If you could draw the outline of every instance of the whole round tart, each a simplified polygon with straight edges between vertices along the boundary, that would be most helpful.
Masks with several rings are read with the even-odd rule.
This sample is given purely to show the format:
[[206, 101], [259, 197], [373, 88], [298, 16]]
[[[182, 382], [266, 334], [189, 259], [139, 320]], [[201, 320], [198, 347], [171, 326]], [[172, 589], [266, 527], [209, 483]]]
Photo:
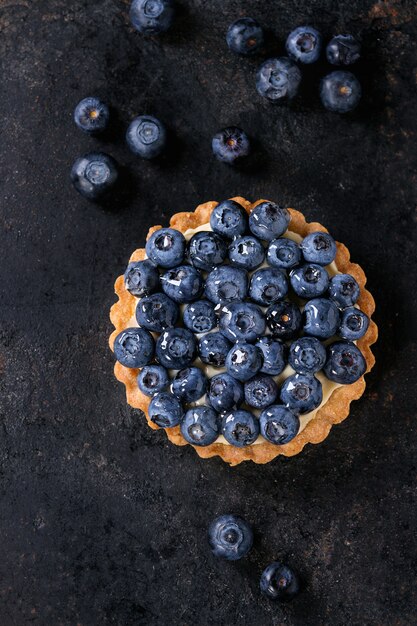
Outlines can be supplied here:
[[371, 319], [375, 306], [373, 296], [365, 289], [366, 277], [359, 265], [351, 263], [348, 249], [332, 238], [320, 223], [307, 223], [301, 213], [266, 200], [251, 203], [239, 196], [220, 203], [212, 201], [201, 205], [193, 212], [183, 212], [172, 216], [169, 229], [156, 226], [150, 229], [145, 248], [134, 251], [124, 275], [116, 279], [115, 290], [119, 300], [112, 307], [110, 316], [115, 329], [110, 338], [110, 346], [116, 355], [115, 376], [125, 385], [128, 404], [144, 413], [151, 428], [164, 428], [170, 441], [177, 445], [191, 444], [202, 458], [218, 455], [233, 466], [248, 459], [263, 464], [280, 455], [291, 456], [300, 452], [306, 443], [319, 443], [325, 439], [332, 426], [348, 417], [351, 402], [363, 394], [365, 387], [364, 375], [373, 367], [375, 360], [370, 348], [377, 338], [377, 327]]

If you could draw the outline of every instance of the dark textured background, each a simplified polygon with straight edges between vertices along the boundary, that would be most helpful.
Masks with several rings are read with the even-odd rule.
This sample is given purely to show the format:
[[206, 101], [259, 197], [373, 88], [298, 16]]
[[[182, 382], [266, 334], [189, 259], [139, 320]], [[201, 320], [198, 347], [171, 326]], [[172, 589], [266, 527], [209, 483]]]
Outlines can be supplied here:
[[[339, 625], [405, 626], [416, 624], [416, 391], [415, 386], [416, 342], [415, 208], [416, 193], [416, 16], [413, 2], [382, 2], [181, 0], [181, 13], [171, 34], [146, 40], [130, 28], [126, 2], [114, 0], [0, 0], [0, 168], [1, 228], [0, 381], [0, 626], [97, 624], [206, 626]], [[148, 430], [143, 417], [126, 405], [123, 387], [112, 377], [113, 359], [107, 346], [109, 306], [114, 302], [113, 282], [152, 224], [167, 223], [172, 213], [236, 194], [270, 198], [302, 210], [310, 220], [320, 221], [350, 248], [353, 260], [363, 264], [376, 299], [381, 338], [375, 349], [377, 360], [364, 397], [353, 405], [350, 418], [332, 430], [327, 440], [292, 459], [278, 459], [266, 466], [247, 464], [231, 469], [218, 459], [201, 461], [190, 447], [178, 448], [168, 443], [164, 433]], [[286, 33], [301, 23], [314, 23], [326, 37], [346, 29], [364, 37], [364, 59], [356, 70], [364, 85], [364, 102], [354, 114], [342, 118], [322, 110], [317, 95], [317, 78], [327, 70], [325, 64], [306, 69], [303, 92], [290, 108], [273, 107], [258, 97], [253, 84], [257, 61], [238, 58], [227, 52], [223, 36], [230, 21], [251, 14], [271, 29], [268, 53], [282, 52]], [[67, 175], [77, 155], [98, 147], [110, 152], [126, 167], [124, 192], [102, 208], [87, 203], [71, 187]], [[217, 561], [207, 552], [206, 527], [214, 515], [229, 511], [242, 513], [256, 528], [256, 546], [248, 558], [236, 564]], [[158, 164], [141, 161], [127, 151], [123, 133], [133, 115], [152, 112], [168, 124], [175, 137], [170, 154]], [[249, 172], [238, 172], [216, 162], [210, 153], [210, 137], [225, 124], [239, 124], [257, 140], [257, 162]], [[259, 596], [258, 579], [265, 564], [283, 557], [301, 572], [306, 590], [289, 606], [278, 606]], [[102, 141], [83, 136], [72, 123], [72, 110], [81, 96], [100, 94], [116, 110], [111, 133]]]

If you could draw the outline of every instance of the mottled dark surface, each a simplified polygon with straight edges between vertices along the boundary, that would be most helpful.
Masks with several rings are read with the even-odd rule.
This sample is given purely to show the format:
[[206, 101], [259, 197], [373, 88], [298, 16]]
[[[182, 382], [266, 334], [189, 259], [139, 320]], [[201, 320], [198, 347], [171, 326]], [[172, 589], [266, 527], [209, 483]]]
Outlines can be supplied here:
[[[416, 142], [416, 16], [413, 1], [285, 2], [181, 0], [181, 14], [172, 33], [146, 40], [129, 27], [126, 1], [0, 0], [1, 127], [0, 182], [1, 213], [0, 398], [0, 626], [45, 625], [253, 625], [408, 626], [416, 623], [416, 362]], [[218, 459], [201, 461], [190, 447], [178, 448], [168, 443], [164, 433], [148, 430], [143, 417], [126, 405], [123, 387], [113, 378], [113, 358], [107, 346], [114, 279], [122, 272], [132, 250], [141, 245], [149, 225], [167, 223], [171, 214], [210, 199], [222, 199], [238, 193], [252, 199], [265, 196], [302, 210], [308, 219], [320, 221], [351, 249], [352, 258], [364, 266], [378, 305], [376, 319], [382, 336], [375, 349], [377, 360], [364, 397], [353, 405], [350, 418], [333, 429], [327, 440], [292, 459], [279, 459], [264, 467], [249, 463], [231, 469]], [[303, 93], [290, 108], [275, 107], [259, 99], [253, 86], [257, 60], [238, 59], [227, 51], [223, 37], [229, 23], [240, 15], [252, 15], [271, 28], [268, 53], [281, 53], [287, 32], [302, 22], [313, 23], [327, 37], [345, 29], [363, 36], [365, 60], [356, 68], [365, 90], [364, 102], [356, 113], [343, 118], [323, 111], [317, 96], [317, 80], [327, 69], [324, 64], [305, 70]], [[71, 164], [79, 154], [99, 147], [114, 155], [127, 170], [124, 191], [104, 208], [91, 205], [76, 194], [67, 180]], [[244, 515], [256, 530], [255, 550], [238, 564], [218, 562], [207, 552], [206, 527], [215, 514], [230, 511]], [[142, 162], [127, 151], [123, 134], [131, 117], [152, 112], [167, 123], [176, 139], [170, 155], [159, 163]], [[257, 142], [258, 161], [245, 173], [217, 164], [210, 152], [210, 137], [224, 124], [240, 124]], [[275, 558], [284, 558], [302, 573], [305, 590], [291, 605], [282, 607], [259, 596], [258, 581], [263, 567]], [[98, 141], [82, 135], [72, 123], [72, 110], [81, 97], [97, 93], [113, 106], [115, 121], [107, 138]]]

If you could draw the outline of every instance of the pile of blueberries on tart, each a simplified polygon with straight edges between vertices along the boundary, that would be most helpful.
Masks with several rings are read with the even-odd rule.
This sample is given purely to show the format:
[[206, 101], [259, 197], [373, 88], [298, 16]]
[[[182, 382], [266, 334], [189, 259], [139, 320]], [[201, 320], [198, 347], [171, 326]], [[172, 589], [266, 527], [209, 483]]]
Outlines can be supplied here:
[[262, 464], [282, 453], [288, 455], [297, 454], [308, 441], [317, 442], [326, 438], [332, 424], [348, 416], [350, 401], [361, 396], [365, 387], [363, 376], [375, 362], [369, 347], [376, 339], [376, 325], [369, 319], [375, 307], [371, 294], [364, 289], [365, 277], [359, 266], [350, 263], [347, 248], [338, 243], [318, 224], [307, 224], [300, 213], [269, 201], [259, 201], [253, 205], [241, 198], [203, 204], [193, 213], [179, 213], [171, 219], [172, 228], [152, 228], [145, 248], [134, 253], [124, 275], [115, 283], [119, 301], [112, 307], [111, 318], [116, 329], [109, 341], [117, 360], [115, 368], [117, 378], [126, 384], [128, 403], [145, 412], [151, 426], [164, 428], [173, 443], [193, 445], [201, 456], [219, 455], [233, 465], [249, 458]]

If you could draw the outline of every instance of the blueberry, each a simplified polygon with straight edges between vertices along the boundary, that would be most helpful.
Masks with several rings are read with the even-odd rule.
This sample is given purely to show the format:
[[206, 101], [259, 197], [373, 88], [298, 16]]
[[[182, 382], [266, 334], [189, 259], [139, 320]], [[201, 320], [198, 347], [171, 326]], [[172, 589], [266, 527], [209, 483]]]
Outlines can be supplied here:
[[163, 367], [159, 365], [148, 365], [143, 368], [139, 374], [137, 380], [139, 389], [146, 395], [151, 397], [158, 393], [166, 390], [169, 384], [169, 379], [167, 370]]
[[327, 339], [335, 335], [340, 323], [340, 314], [335, 304], [330, 300], [323, 298], [315, 298], [306, 303], [304, 310], [304, 330], [305, 334], [322, 339]]
[[322, 401], [322, 386], [320, 381], [312, 375], [304, 374], [294, 374], [285, 380], [281, 388], [280, 396], [282, 403], [295, 412], [301, 414], [310, 412], [319, 407]]
[[184, 258], [186, 243], [185, 239], [182, 233], [177, 230], [170, 228], [164, 228], [156, 231], [150, 236], [146, 243], [146, 253], [149, 259], [158, 265], [164, 268], [172, 268], [181, 264]]
[[265, 201], [259, 204], [253, 209], [249, 216], [249, 228], [253, 234], [263, 240], [270, 241], [280, 236], [287, 230], [290, 220], [290, 215], [288, 210], [272, 202]]
[[259, 338], [255, 345], [261, 349], [263, 356], [263, 365], [260, 372], [275, 376], [280, 374], [286, 367], [285, 354], [286, 346], [278, 340], [273, 339], [270, 335]]
[[263, 46], [264, 40], [263, 30], [257, 21], [252, 18], [247, 17], [238, 19], [229, 26], [226, 37], [226, 41], [229, 48], [232, 52], [246, 56], [255, 54]]
[[290, 275], [290, 282], [294, 291], [299, 297], [307, 299], [323, 295], [327, 291], [329, 284], [329, 276], [325, 268], [317, 264], [310, 263], [291, 270]]
[[265, 254], [264, 249], [259, 240], [252, 235], [249, 235], [237, 238], [229, 245], [229, 258], [231, 265], [245, 269], [250, 271], [261, 265], [264, 260]]
[[174, 395], [183, 402], [189, 403], [197, 401], [206, 393], [208, 385], [207, 377], [201, 369], [197, 367], [189, 367], [181, 370], [177, 373], [172, 383], [171, 390]]
[[323, 78], [320, 84], [320, 96], [324, 107], [332, 112], [345, 113], [353, 110], [358, 104], [361, 98], [362, 91], [361, 86], [358, 80], [351, 72], [343, 71], [334, 71]]
[[334, 301], [337, 306], [342, 309], [352, 306], [357, 302], [360, 294], [360, 287], [354, 277], [349, 274], [337, 274], [331, 278], [329, 288], [329, 298]]
[[196, 356], [196, 341], [193, 334], [187, 329], [179, 328], [170, 328], [162, 333], [158, 339], [156, 345], [156, 358], [160, 364], [167, 368], [174, 369], [181, 369], [189, 366], [194, 360]]
[[217, 266], [222, 264], [227, 255], [227, 245], [223, 238], [214, 232], [209, 232], [202, 231], [195, 234], [191, 239], [188, 246], [188, 253], [189, 259], [193, 266], [205, 271], [211, 271]]
[[243, 235], [247, 228], [248, 217], [244, 208], [238, 203], [232, 200], [225, 200], [217, 205], [213, 210], [210, 217], [210, 225], [213, 231], [224, 237], [231, 239]]
[[219, 266], [209, 273], [206, 279], [205, 288], [205, 294], [207, 298], [215, 304], [231, 302], [238, 300], [244, 300], [247, 294], [248, 286], [248, 280], [247, 273], [243, 269], [226, 266]]
[[243, 518], [230, 514], [217, 517], [210, 525], [208, 531], [208, 536], [209, 544], [214, 555], [228, 560], [238, 560], [247, 554], [251, 548], [253, 543], [253, 533], [249, 524]]
[[230, 350], [226, 358], [226, 367], [229, 374], [238, 380], [245, 382], [249, 380], [259, 372], [263, 363], [262, 351], [257, 347], [251, 344], [245, 343], [238, 343]]
[[153, 359], [155, 348], [153, 337], [146, 329], [135, 327], [125, 329], [118, 334], [114, 342], [114, 353], [117, 360], [126, 367], [131, 368], [139, 368], [145, 366]]
[[356, 38], [349, 34], [341, 34], [333, 37], [326, 47], [326, 56], [329, 63], [340, 66], [341, 65], [347, 66], [352, 64], [359, 60], [360, 56], [361, 48], [360, 44]]
[[200, 300], [187, 305], [183, 313], [183, 321], [185, 326], [194, 333], [203, 333], [208, 332], [217, 326], [217, 318], [212, 303], [205, 300]]
[[247, 382], [246, 382], [244, 386], [245, 402], [252, 407], [259, 409], [263, 409], [273, 404], [278, 396], [278, 389], [277, 385], [272, 377], [264, 374], [257, 374], [257, 375]]
[[266, 316], [266, 322], [274, 337], [284, 341], [293, 338], [298, 332], [302, 324], [302, 316], [298, 306], [291, 302], [283, 301], [272, 305], [267, 309]]
[[367, 315], [360, 310], [354, 307], [349, 307], [342, 312], [341, 321], [338, 333], [342, 338], [352, 341], [358, 340], [365, 335], [369, 325], [369, 319]]
[[219, 327], [221, 332], [232, 342], [241, 341], [252, 342], [265, 332], [265, 320], [261, 309], [254, 304], [246, 302], [236, 302], [225, 307], [220, 316]]
[[298, 91], [301, 79], [301, 72], [295, 63], [290, 59], [285, 56], [280, 58], [271, 58], [266, 61], [259, 67], [256, 77], [256, 88], [259, 94], [270, 101], [280, 103], [290, 100], [295, 97]]
[[220, 433], [220, 420], [213, 408], [203, 405], [189, 409], [186, 413], [181, 423], [181, 433], [186, 440], [193, 445], [200, 446], [206, 446], [212, 444], [218, 437]]
[[277, 268], [272, 268], [262, 268], [256, 271], [251, 277], [249, 289], [249, 297], [255, 302], [261, 305], [266, 306], [283, 299], [288, 294], [288, 284], [286, 274], [281, 270]]
[[263, 594], [272, 600], [285, 601], [291, 600], [299, 591], [299, 583], [295, 572], [287, 566], [278, 562], [272, 562], [262, 573], [260, 581], [260, 588]]
[[334, 382], [341, 384], [351, 384], [357, 381], [366, 371], [367, 367], [366, 362], [361, 352], [354, 343], [347, 341], [338, 341], [328, 346], [327, 351], [327, 360], [324, 368], [324, 372], [327, 378]]
[[328, 233], [322, 232], [314, 232], [306, 236], [301, 242], [300, 247], [305, 261], [318, 264], [324, 266], [330, 264], [335, 259], [336, 253], [336, 244], [333, 238]]
[[143, 260], [141, 261], [129, 263], [124, 275], [124, 281], [125, 287], [133, 296], [142, 297], [150, 294], [157, 290], [160, 283], [158, 270], [152, 262], [148, 260]]
[[175, 303], [163, 293], [157, 293], [143, 298], [137, 303], [136, 312], [136, 318], [139, 325], [153, 332], [161, 332], [169, 328], [174, 327], [179, 317], [179, 309], [177, 304]]
[[263, 410], [259, 418], [261, 435], [268, 441], [276, 445], [283, 445], [290, 442], [298, 433], [300, 425], [299, 417], [295, 414], [287, 407], [280, 405], [273, 405]]
[[246, 133], [238, 127], [228, 127], [215, 134], [212, 140], [212, 149], [213, 153], [219, 161], [226, 163], [230, 165], [237, 163], [245, 157], [249, 155], [250, 151], [250, 142]]
[[161, 283], [163, 291], [173, 300], [178, 303], [186, 303], [194, 301], [201, 295], [204, 284], [203, 279], [199, 271], [191, 265], [181, 265], [166, 271], [161, 277]]
[[74, 121], [78, 128], [89, 134], [94, 134], [99, 133], [105, 130], [108, 124], [109, 118], [109, 107], [97, 97], [87, 97], [80, 101], [77, 105], [74, 111]]
[[229, 411], [236, 407], [240, 406], [244, 399], [244, 390], [242, 384], [228, 373], [221, 373], [211, 378], [209, 383], [208, 398], [211, 405], [218, 413], [224, 413], [225, 411]]
[[224, 367], [227, 355], [231, 348], [231, 343], [224, 335], [219, 332], [214, 332], [212, 333], [208, 333], [202, 337], [200, 339], [198, 343], [198, 351], [201, 361], [206, 364], [215, 367]]
[[326, 350], [322, 343], [315, 337], [302, 337], [293, 342], [290, 347], [288, 360], [289, 364], [297, 373], [306, 374], [314, 374], [322, 369], [326, 361]]
[[77, 159], [74, 163], [71, 172], [71, 180], [75, 189], [83, 196], [89, 200], [96, 200], [113, 187], [118, 179], [118, 167], [116, 161], [110, 156], [104, 153], [89, 153]]
[[162, 392], [153, 396], [148, 408], [148, 414], [151, 421], [161, 428], [170, 428], [178, 425], [183, 417], [184, 412], [180, 401], [173, 395], [167, 392]]
[[299, 245], [294, 241], [285, 237], [272, 240], [268, 246], [267, 255], [267, 260], [270, 266], [279, 268], [280, 269], [291, 269], [300, 263], [301, 257], [301, 251]]
[[319, 32], [315, 28], [308, 26], [300, 26], [291, 32], [286, 41], [286, 48], [288, 55], [296, 61], [306, 64], [313, 63], [317, 61], [320, 55], [322, 44], [322, 38]]
[[147, 35], [152, 35], [167, 31], [171, 26], [173, 22], [175, 14], [175, 4], [173, 0], [133, 0], [130, 9], [130, 19], [134, 28], [141, 33]]
[[126, 137], [127, 144], [133, 153], [145, 159], [152, 159], [160, 155], [165, 147], [167, 139], [167, 134], [164, 126], [156, 117], [144, 115], [135, 118], [130, 124], [127, 130]]
[[259, 436], [259, 420], [249, 412], [244, 410], [236, 410], [224, 415], [222, 422], [222, 433], [226, 440], [232, 445], [238, 447], [244, 447], [252, 444]]

